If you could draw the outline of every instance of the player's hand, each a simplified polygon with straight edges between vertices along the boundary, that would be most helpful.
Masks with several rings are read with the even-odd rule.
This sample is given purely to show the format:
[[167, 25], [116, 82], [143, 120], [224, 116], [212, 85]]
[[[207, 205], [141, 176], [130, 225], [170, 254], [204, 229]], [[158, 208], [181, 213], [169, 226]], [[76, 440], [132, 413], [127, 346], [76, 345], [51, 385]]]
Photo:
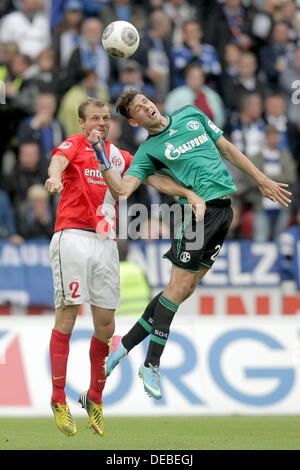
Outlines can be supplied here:
[[206, 204], [204, 200], [193, 192], [192, 191], [188, 194], [187, 198], [188, 202], [191, 206], [197, 222], [203, 219], [205, 214], [206, 208]]
[[58, 179], [53, 177], [51, 177], [46, 180], [45, 185], [46, 190], [52, 194], [55, 193], [60, 193], [64, 188], [64, 187], [61, 180]]
[[[95, 129], [93, 129], [87, 139], [90, 144], [96, 144], [101, 139], [103, 143], [104, 143], [102, 139], [101, 132]], [[100, 152], [101, 151], [103, 150], [103, 146], [99, 144], [98, 143], [97, 148]]]
[[270, 200], [279, 202], [283, 206], [287, 207], [291, 201], [289, 197], [292, 193], [286, 189], [290, 185], [283, 183], [278, 183], [266, 177], [263, 181], [259, 186], [259, 189], [262, 195], [270, 199]]

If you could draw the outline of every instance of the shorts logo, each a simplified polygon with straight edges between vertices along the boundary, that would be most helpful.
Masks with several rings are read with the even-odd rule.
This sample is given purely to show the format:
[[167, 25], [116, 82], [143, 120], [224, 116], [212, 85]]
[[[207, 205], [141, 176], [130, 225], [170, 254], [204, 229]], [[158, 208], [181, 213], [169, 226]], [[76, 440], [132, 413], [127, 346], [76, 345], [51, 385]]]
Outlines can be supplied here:
[[200, 125], [197, 121], [193, 120], [190, 121], [186, 124], [186, 128], [191, 131], [195, 131], [199, 129]]
[[72, 144], [72, 142], [71, 142], [66, 141], [62, 143], [58, 148], [64, 149], [68, 149]]
[[184, 263], [186, 263], [190, 261], [191, 257], [190, 253], [186, 252], [183, 252], [180, 256], [180, 260]]

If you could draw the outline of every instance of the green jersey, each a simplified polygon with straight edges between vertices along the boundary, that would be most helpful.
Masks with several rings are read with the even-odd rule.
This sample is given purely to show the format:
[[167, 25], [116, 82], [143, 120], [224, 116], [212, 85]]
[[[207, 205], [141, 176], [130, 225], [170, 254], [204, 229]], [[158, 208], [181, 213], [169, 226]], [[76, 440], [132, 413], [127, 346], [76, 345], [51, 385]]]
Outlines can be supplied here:
[[[215, 143], [223, 133], [206, 115], [193, 105], [187, 105], [168, 116], [168, 123], [162, 131], [149, 135], [145, 142], [141, 144], [126, 174], [138, 177], [142, 182], [150, 175], [159, 170], [163, 170], [184, 186], [192, 190], [199, 196], [207, 201], [222, 197], [236, 191], [232, 178], [220, 155]], [[187, 202], [183, 197], [179, 202], [185, 203]]]

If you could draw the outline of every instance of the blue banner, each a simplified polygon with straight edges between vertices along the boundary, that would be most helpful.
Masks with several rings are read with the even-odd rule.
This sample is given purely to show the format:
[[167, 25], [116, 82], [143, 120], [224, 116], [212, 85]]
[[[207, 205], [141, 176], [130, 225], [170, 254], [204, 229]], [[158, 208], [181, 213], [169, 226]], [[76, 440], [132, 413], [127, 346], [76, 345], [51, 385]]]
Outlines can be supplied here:
[[49, 243], [46, 241], [25, 242], [19, 246], [12, 245], [11, 243], [0, 241], [0, 303], [3, 304], [7, 302], [24, 305], [36, 305], [54, 307], [54, 294], [51, 269], [49, 259]]
[[[277, 287], [280, 283], [280, 271], [278, 249], [276, 243], [259, 243], [248, 241], [227, 241], [223, 246], [215, 261], [213, 267], [202, 280], [201, 284], [210, 287]], [[131, 246], [130, 253], [131, 260], [139, 263], [146, 274], [152, 288], [164, 288], [169, 279], [172, 265], [168, 260], [162, 259], [162, 255], [170, 248], [170, 241], [143, 241], [134, 242]]]
[[[8, 302], [26, 305], [54, 306], [54, 300], [53, 283], [48, 250], [50, 244], [46, 241], [28, 241], [19, 246], [15, 246], [5, 241], [0, 241], [0, 305]], [[278, 248], [275, 243], [258, 243], [247, 241], [228, 241], [224, 245], [211, 269], [202, 281], [202, 285], [208, 287], [275, 287], [280, 285], [280, 270]], [[164, 288], [169, 281], [172, 264], [161, 256], [169, 249], [170, 242], [165, 239], [156, 241], [135, 241], [130, 244], [129, 259], [137, 263], [144, 271], [152, 288]], [[299, 254], [296, 259], [300, 259]]]

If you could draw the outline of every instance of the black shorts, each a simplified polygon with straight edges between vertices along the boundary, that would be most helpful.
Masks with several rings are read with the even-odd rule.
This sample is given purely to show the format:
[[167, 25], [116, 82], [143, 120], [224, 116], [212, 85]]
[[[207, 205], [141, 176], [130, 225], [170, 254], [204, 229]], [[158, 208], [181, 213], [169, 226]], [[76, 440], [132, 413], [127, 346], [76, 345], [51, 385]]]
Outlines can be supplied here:
[[173, 221], [174, 228], [171, 232], [171, 248], [162, 257], [171, 261], [173, 265], [188, 271], [199, 272], [201, 265], [211, 268], [216, 258], [220, 251], [232, 221], [233, 215], [231, 205], [231, 201], [228, 197], [227, 199], [215, 199], [206, 203], [206, 210], [204, 220], [196, 223], [195, 217], [189, 206], [181, 206], [181, 214], [178, 215], [182, 220]]

